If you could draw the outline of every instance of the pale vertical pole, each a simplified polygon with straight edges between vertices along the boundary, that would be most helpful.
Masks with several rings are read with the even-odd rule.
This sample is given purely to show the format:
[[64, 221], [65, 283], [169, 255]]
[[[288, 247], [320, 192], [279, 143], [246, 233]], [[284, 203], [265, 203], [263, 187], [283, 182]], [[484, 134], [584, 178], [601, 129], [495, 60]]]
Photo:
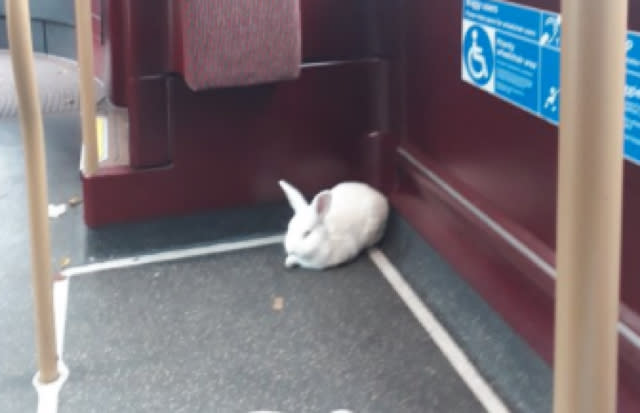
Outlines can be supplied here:
[[88, 177], [94, 175], [98, 168], [98, 152], [97, 143], [94, 72], [93, 38], [91, 4], [91, 0], [75, 0], [75, 12], [77, 52], [80, 80], [80, 103], [81, 107], [83, 146], [84, 147], [83, 156], [84, 161], [83, 170], [84, 174]]
[[25, 150], [26, 173], [28, 189], [32, 281], [34, 301], [36, 334], [39, 374], [40, 381], [44, 383], [55, 381], [58, 377], [56, 344], [53, 301], [53, 281], [51, 269], [50, 238], [49, 234], [46, 166], [45, 149], [40, 101], [38, 94], [34, 65], [30, 21], [29, 2], [25, 0], [6, 0], [7, 28], [14, 76], [18, 99], [21, 128]]
[[624, 99], [627, 17], [627, 0], [562, 0], [561, 114], [559, 130], [559, 151], [557, 227], [557, 283], [554, 368], [554, 413], [612, 413], [616, 411], [617, 381], [617, 328], [619, 301], [623, 159]]

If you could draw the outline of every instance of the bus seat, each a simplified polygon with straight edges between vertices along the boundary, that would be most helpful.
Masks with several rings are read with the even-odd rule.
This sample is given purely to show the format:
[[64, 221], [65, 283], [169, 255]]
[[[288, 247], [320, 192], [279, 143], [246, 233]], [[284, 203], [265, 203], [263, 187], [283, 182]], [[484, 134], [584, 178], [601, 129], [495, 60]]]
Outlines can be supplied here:
[[295, 79], [300, 75], [301, 51], [301, 32], [299, 0], [181, 0], [179, 5], [182, 31], [182, 70], [186, 84], [194, 91], [216, 88], [246, 86]]
[[[391, 173], [377, 173], [379, 160], [394, 153], [382, 147], [393, 136], [387, 133], [391, 119], [385, 97], [392, 78], [388, 58], [392, 41], [390, 26], [397, 2], [388, 0], [108, 0], [105, 10], [105, 84], [110, 104], [124, 110], [128, 127], [128, 158], [125, 166], [103, 169], [100, 175], [85, 180], [85, 221], [92, 227], [125, 221], [278, 200], [282, 195], [279, 187], [271, 184], [284, 176], [297, 183], [302, 190], [314, 192], [343, 179], [376, 180]], [[247, 16], [249, 6], [261, 18]], [[230, 63], [239, 65], [227, 73]]]
[[[137, 86], [131, 84], [142, 80], [161, 79], [173, 74], [185, 78], [184, 28], [181, 9], [185, 3], [193, 3], [193, 0], [109, 0], [104, 10], [105, 30], [105, 51], [106, 55], [105, 82], [109, 99], [117, 106], [128, 107], [135, 105]], [[391, 46], [378, 36], [386, 38], [385, 24], [393, 21], [395, 2], [378, 0], [294, 0], [299, 9], [300, 28], [286, 40], [302, 39], [300, 63], [309, 63], [354, 60], [389, 55]], [[188, 30], [192, 30], [190, 22], [186, 21]], [[261, 2], [253, 0], [257, 3], [275, 3], [271, 1]], [[245, 30], [252, 28], [248, 25]]]

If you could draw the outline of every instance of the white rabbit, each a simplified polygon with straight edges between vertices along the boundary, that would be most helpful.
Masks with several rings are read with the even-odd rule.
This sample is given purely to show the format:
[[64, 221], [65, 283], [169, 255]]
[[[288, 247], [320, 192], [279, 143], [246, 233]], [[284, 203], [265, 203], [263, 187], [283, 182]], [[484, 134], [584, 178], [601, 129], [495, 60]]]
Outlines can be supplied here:
[[309, 205], [298, 190], [282, 179], [279, 183], [294, 211], [294, 215], [289, 224], [284, 244], [287, 255], [285, 262], [287, 269], [296, 265], [306, 268], [319, 270], [342, 264], [354, 258], [363, 250], [372, 246], [380, 241], [384, 233], [389, 212], [389, 205], [385, 196], [367, 184], [356, 182], [347, 182], [338, 184], [330, 190], [325, 190], [317, 194]]

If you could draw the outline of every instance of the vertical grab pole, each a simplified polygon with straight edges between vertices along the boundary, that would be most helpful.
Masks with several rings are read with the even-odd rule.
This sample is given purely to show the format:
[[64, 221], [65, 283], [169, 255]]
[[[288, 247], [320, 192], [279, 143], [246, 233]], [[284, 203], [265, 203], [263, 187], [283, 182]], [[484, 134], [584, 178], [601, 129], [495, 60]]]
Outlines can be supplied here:
[[53, 280], [51, 270], [47, 191], [46, 162], [40, 100], [38, 94], [34, 68], [30, 22], [29, 2], [24, 0], [6, 0], [7, 27], [14, 77], [17, 91], [22, 134], [25, 148], [26, 172], [28, 189], [32, 276], [39, 374], [39, 380], [43, 383], [54, 382], [58, 377], [53, 301]]
[[95, 174], [98, 168], [98, 156], [96, 122], [95, 95], [93, 53], [93, 39], [91, 5], [91, 0], [75, 0], [75, 11], [76, 31], [77, 51], [80, 80], [80, 98], [82, 122], [83, 150], [83, 157], [84, 161], [83, 170], [85, 176], [89, 177]]
[[554, 413], [613, 413], [616, 409], [617, 383], [617, 328], [619, 300], [623, 158], [624, 99], [627, 17], [627, 0], [562, 0], [563, 21], [561, 71], [562, 98], [559, 137], [557, 252], [558, 277], [556, 295], [554, 378]]

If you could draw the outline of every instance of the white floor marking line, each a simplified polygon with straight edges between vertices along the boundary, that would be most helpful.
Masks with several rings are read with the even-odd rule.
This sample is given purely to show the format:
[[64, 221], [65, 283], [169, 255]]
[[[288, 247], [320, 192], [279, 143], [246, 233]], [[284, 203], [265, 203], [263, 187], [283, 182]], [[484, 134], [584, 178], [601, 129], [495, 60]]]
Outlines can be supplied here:
[[[131, 267], [154, 263], [172, 261], [233, 251], [248, 249], [277, 244], [283, 241], [283, 235], [276, 235], [235, 242], [221, 243], [208, 246], [197, 247], [113, 260], [105, 262], [70, 268], [62, 271], [61, 276], [70, 277], [114, 269]], [[63, 360], [63, 353], [70, 278], [55, 282], [53, 292], [56, 332], [56, 344], [59, 360], [58, 364], [59, 376], [57, 380], [51, 383], [44, 384], [39, 381], [39, 372], [34, 376], [32, 383], [38, 393], [38, 402], [37, 413], [57, 413], [59, 404], [59, 394], [69, 375], [69, 371]]]
[[234, 242], [221, 243], [205, 246], [168, 251], [118, 259], [75, 267], [71, 267], [63, 270], [61, 274], [66, 277], [71, 277], [103, 271], [132, 267], [156, 263], [167, 262], [235, 251], [250, 249], [282, 243], [283, 239], [283, 235], [275, 235]]
[[53, 297], [55, 316], [56, 338], [56, 344], [59, 360], [58, 362], [59, 376], [57, 380], [51, 383], [44, 384], [40, 382], [38, 372], [34, 377], [32, 383], [36, 389], [38, 396], [38, 402], [37, 413], [57, 413], [59, 402], [59, 394], [62, 387], [68, 378], [69, 372], [63, 361], [63, 350], [66, 322], [67, 309], [69, 285], [69, 279], [55, 282], [53, 286]]
[[[261, 410], [257, 411], [252, 411], [248, 413], [282, 413], [284, 412], [276, 411], [264, 410]], [[334, 410], [330, 412], [332, 413], [353, 413], [352, 411], [348, 410], [340, 409], [342, 410]]]
[[640, 336], [626, 324], [622, 322], [618, 322], [618, 330], [621, 335], [627, 338], [635, 347], [640, 348]]
[[395, 267], [381, 251], [375, 248], [368, 251], [370, 258], [401, 298], [422, 326], [428, 333], [444, 355], [475, 396], [489, 413], [506, 413], [510, 411], [480, 374], [461, 349], [413, 290]]
[[44, 384], [39, 382], [39, 374], [35, 375], [32, 382], [36, 389], [38, 396], [38, 402], [37, 413], [57, 413], [59, 401], [59, 394], [62, 387], [68, 377], [69, 371], [62, 361], [58, 362], [59, 376], [57, 380], [51, 383]]
[[[508, 243], [531, 261], [547, 275], [553, 279], [557, 276], [556, 269], [540, 256], [476, 206], [470, 201], [448, 184], [435, 173], [423, 165], [415, 158], [404, 149], [400, 148], [397, 152], [407, 160], [411, 164], [457, 201]], [[640, 348], [640, 336], [626, 324], [619, 320], [617, 329], [619, 333], [627, 339], [633, 345], [637, 348]]]
[[56, 281], [54, 284], [53, 294], [55, 314], [56, 337], [58, 357], [62, 358], [66, 325], [67, 307], [68, 302], [69, 282], [68, 278], [60, 281]]

